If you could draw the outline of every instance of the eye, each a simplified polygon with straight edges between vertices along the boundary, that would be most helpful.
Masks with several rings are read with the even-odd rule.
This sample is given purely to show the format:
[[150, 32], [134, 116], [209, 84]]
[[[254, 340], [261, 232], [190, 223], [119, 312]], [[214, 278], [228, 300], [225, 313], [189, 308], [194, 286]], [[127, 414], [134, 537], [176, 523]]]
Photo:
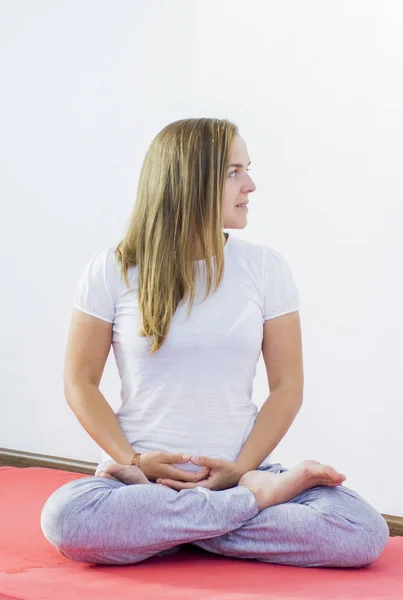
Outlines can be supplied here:
[[[236, 169], [232, 171], [228, 174], [228, 177], [235, 178], [237, 178], [236, 177], [240, 171], [239, 169]], [[247, 167], [246, 170], [246, 171], [250, 171], [251, 169], [251, 167]]]

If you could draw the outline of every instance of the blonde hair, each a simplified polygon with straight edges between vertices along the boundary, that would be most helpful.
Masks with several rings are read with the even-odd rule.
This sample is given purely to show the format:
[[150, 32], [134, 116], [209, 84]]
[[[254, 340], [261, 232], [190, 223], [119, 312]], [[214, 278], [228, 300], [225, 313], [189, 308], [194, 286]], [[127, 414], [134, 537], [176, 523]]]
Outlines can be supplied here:
[[210, 294], [213, 278], [213, 270], [210, 258], [215, 257], [214, 278], [215, 292], [222, 280], [224, 269], [224, 257], [221, 203], [224, 190], [230, 146], [238, 131], [236, 125], [226, 120], [200, 118], [179, 120], [168, 125], [159, 132], [153, 140], [145, 156], [139, 179], [136, 204], [125, 236], [116, 249], [115, 254], [120, 263], [125, 282], [129, 290], [128, 268], [138, 266], [138, 299], [141, 318], [140, 335], [149, 338], [151, 344], [151, 353], [157, 352], [167, 338], [172, 318], [178, 305], [190, 298], [188, 318], [193, 307], [195, 296], [196, 239], [200, 241], [201, 250], [206, 258], [207, 289], [205, 299]]

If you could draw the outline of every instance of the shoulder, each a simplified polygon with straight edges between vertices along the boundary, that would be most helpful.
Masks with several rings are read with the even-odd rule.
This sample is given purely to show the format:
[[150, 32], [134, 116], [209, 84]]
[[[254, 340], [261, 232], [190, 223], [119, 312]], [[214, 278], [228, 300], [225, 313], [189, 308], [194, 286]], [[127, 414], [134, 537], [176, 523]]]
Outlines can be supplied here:
[[96, 287], [109, 288], [115, 291], [119, 289], [122, 277], [121, 270], [121, 265], [116, 253], [116, 246], [105, 247], [94, 252], [86, 262], [82, 272], [82, 276], [81, 280], [89, 285]]
[[100, 265], [103, 264], [108, 264], [113, 265], [118, 263], [116, 256], [116, 246], [112, 246], [110, 247], [106, 247], [99, 250], [94, 253], [91, 258], [91, 261]]
[[239, 256], [243, 256], [247, 260], [265, 269], [271, 266], [275, 268], [283, 264], [285, 260], [282, 254], [271, 246], [259, 244], [242, 239], [234, 236], [233, 239], [233, 244], [236, 249]]
[[116, 255], [116, 246], [112, 246], [101, 249], [92, 254], [90, 258], [87, 262], [87, 268], [91, 270], [95, 273], [99, 272], [103, 272], [106, 274], [112, 274], [116, 271], [120, 271], [120, 262]]

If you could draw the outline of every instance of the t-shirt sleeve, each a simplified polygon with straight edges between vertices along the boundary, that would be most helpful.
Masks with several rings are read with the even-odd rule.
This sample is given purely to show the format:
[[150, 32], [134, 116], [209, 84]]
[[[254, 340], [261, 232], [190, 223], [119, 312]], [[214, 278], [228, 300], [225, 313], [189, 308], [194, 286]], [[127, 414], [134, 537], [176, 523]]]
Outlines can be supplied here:
[[96, 253], [89, 261], [86, 265], [76, 285], [74, 295], [73, 306], [77, 309], [110, 323], [114, 322], [116, 304], [119, 287], [119, 266], [112, 247]]
[[264, 321], [292, 312], [299, 310], [300, 299], [298, 290], [290, 267], [282, 255], [277, 251], [271, 248], [265, 248], [266, 258], [264, 276], [264, 294], [263, 317]]

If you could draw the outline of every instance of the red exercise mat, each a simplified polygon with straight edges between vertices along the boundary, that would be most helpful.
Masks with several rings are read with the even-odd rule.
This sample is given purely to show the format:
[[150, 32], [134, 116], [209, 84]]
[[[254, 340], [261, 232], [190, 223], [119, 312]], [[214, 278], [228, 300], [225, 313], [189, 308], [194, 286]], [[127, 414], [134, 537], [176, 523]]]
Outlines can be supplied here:
[[391, 538], [383, 555], [372, 565], [359, 569], [335, 569], [301, 568], [267, 564], [252, 560], [233, 559], [210, 554], [190, 545], [175, 555], [151, 558], [135, 565], [114, 566], [77, 563], [62, 556], [44, 537], [40, 528], [40, 512], [50, 494], [68, 481], [87, 476], [58, 470], [37, 467], [29, 468], [0, 467], [0, 600], [77, 600], [86, 599], [109, 600], [157, 600], [247, 600], [356, 599], [403, 600], [403, 538]]

